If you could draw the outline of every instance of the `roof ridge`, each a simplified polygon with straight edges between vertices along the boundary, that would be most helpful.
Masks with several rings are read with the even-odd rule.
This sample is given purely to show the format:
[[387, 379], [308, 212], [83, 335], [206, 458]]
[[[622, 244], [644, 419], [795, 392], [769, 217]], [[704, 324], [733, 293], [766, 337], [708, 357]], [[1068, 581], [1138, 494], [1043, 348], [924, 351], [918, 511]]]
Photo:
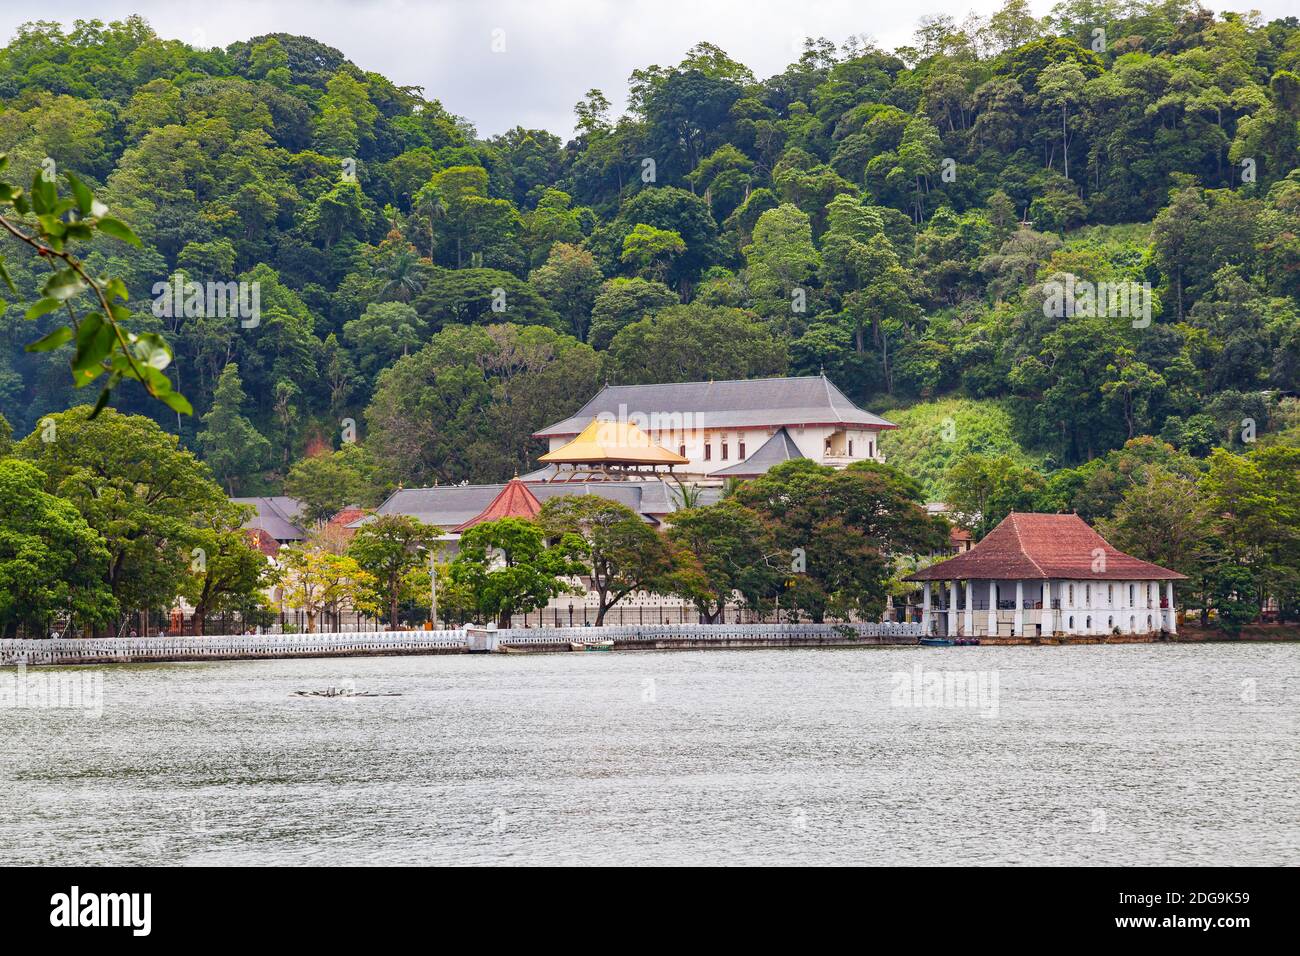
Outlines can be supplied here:
[[631, 384], [605, 385], [602, 390], [641, 388], [657, 388], [690, 385], [742, 384], [757, 382], [786, 381], [808, 381], [817, 379], [823, 376], [765, 376], [754, 378], [716, 380], [696, 380], [681, 382], [640, 383]]
[[1015, 512], [1009, 512], [1007, 520], [1012, 521], [1012, 526], [1020, 552], [1038, 572], [1046, 577], [1046, 573], [1042, 567], [1032, 556], [1026, 548], [1020, 536], [1020, 528], [1019, 524], [1015, 519], [1019, 513]]

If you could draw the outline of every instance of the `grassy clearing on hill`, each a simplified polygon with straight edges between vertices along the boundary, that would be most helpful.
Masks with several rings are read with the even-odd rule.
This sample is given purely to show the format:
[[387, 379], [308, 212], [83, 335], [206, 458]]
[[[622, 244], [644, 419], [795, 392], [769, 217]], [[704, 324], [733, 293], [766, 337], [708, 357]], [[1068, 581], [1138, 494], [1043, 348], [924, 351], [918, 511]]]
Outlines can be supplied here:
[[885, 412], [884, 416], [900, 427], [882, 434], [881, 449], [887, 460], [921, 483], [930, 501], [942, 500], [945, 492], [943, 476], [949, 466], [967, 453], [1006, 454], [1025, 464], [1039, 466], [1041, 459], [1025, 450], [1014, 437], [1012, 417], [1001, 401], [948, 398]]

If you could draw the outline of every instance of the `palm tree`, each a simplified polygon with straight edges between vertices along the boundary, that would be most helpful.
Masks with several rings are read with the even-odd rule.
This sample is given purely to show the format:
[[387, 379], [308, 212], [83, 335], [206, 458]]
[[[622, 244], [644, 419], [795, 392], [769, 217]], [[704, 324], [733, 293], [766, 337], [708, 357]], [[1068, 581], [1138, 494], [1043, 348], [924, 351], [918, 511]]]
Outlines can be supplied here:
[[679, 479], [676, 488], [669, 488], [678, 510], [684, 510], [697, 507], [701, 497], [701, 488], [696, 485], [683, 484]]
[[408, 302], [423, 290], [424, 282], [418, 266], [418, 259], [413, 249], [407, 249], [395, 254], [377, 273], [384, 281], [380, 295], [386, 299]]

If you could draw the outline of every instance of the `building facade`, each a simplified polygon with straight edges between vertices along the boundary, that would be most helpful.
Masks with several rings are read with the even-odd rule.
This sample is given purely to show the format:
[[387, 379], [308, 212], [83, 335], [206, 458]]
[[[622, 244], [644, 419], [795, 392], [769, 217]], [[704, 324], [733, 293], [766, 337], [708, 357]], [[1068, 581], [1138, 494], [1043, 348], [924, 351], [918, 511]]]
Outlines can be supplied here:
[[896, 425], [857, 406], [824, 376], [605, 387], [573, 415], [536, 432], [533, 436], [548, 440], [550, 452], [561, 448], [597, 419], [634, 424], [656, 444], [688, 460], [673, 470], [680, 478], [703, 483], [721, 483], [733, 467], [742, 464], [775, 437], [793, 443], [800, 456], [831, 467], [844, 467], [858, 460], [883, 461], [879, 436]]

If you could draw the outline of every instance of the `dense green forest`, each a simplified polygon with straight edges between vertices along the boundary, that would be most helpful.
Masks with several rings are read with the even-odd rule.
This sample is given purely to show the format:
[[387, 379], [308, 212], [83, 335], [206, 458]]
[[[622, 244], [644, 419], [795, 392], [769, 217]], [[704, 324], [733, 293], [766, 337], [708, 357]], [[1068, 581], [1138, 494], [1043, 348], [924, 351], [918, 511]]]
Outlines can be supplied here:
[[[397, 483], [504, 479], [540, 452], [529, 432], [569, 413], [603, 383], [825, 373], [857, 400], [906, 424], [885, 449], [935, 497], [960, 453], [1004, 454], [1040, 475], [1078, 467], [1150, 434], [1194, 459], [1253, 440], [1295, 443], [1300, 340], [1300, 21], [1210, 14], [1194, 3], [1067, 0], [1041, 21], [1015, 0], [987, 20], [924, 19], [911, 46], [887, 52], [857, 41], [810, 40], [796, 63], [764, 80], [708, 42], [694, 46], [677, 66], [635, 69], [623, 117], [594, 89], [576, 105], [576, 138], [520, 128], [486, 139], [419, 89], [399, 87], [310, 38], [278, 34], [205, 51], [155, 35], [145, 21], [26, 24], [0, 53], [0, 145], [19, 184], [44, 168], [75, 172], [144, 242], [139, 250], [104, 236], [83, 247], [88, 267], [125, 280], [132, 329], [162, 333], [175, 352], [166, 374], [195, 407], [193, 417], [176, 414], [128, 382], [113, 397], [119, 410], [150, 415], [208, 463], [227, 491], [246, 494], [332, 482], [362, 501]], [[70, 349], [25, 353], [59, 318], [23, 318], [48, 270], [38, 259], [7, 256], [19, 293], [0, 318], [0, 411], [20, 435], [46, 415], [87, 401], [67, 371]], [[177, 273], [195, 282], [258, 282], [261, 316], [252, 328], [225, 316], [157, 315], [157, 291]], [[1150, 283], [1152, 321], [1043, 310], [1045, 283], [1069, 274], [1086, 283]]]

